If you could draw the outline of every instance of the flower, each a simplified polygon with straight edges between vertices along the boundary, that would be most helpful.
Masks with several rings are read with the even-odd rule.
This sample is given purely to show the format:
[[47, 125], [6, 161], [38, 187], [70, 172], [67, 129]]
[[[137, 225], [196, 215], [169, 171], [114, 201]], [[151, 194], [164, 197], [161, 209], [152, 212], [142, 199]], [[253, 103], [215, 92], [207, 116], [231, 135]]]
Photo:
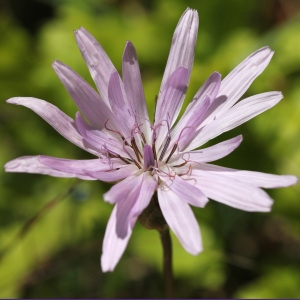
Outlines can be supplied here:
[[272, 200], [261, 188], [274, 188], [290, 186], [297, 182], [297, 177], [290, 175], [282, 176], [220, 167], [209, 163], [226, 156], [239, 146], [242, 140], [241, 135], [209, 147], [195, 150], [220, 134], [236, 127], [277, 104], [282, 98], [281, 92], [268, 92], [249, 97], [238, 102], [255, 78], [260, 75], [269, 63], [273, 53], [268, 47], [260, 49], [249, 56], [221, 81], [221, 74], [214, 72], [204, 83], [188, 106], [180, 120], [175, 124], [184, 100], [192, 69], [198, 28], [198, 13], [188, 8], [180, 19], [175, 31], [155, 110], [155, 120], [151, 122], [148, 115], [136, 51], [131, 41], [126, 43], [122, 61], [122, 79], [105, 52], [92, 35], [82, 28], [75, 32], [76, 40], [98, 90], [99, 94], [82, 78], [62, 62], [54, 61], [53, 68], [80, 110], [74, 120], [53, 105], [40, 99], [19, 97], [8, 99], [8, 103], [26, 106], [39, 115], [69, 141], [95, 155], [96, 159], [80, 160], [63, 159], [45, 156], [25, 156], [10, 161], [5, 166], [6, 172], [24, 172], [45, 174], [58, 177], [75, 177], [87, 180], [100, 180], [108, 182], [117, 182], [104, 196], [104, 200], [115, 205], [107, 226], [103, 244], [101, 263], [103, 271], [113, 271], [126, 247], [137, 219], [149, 204], [154, 194], [157, 195], [158, 203], [164, 218], [187, 252], [195, 255], [202, 251], [202, 246], [199, 226], [190, 206], [204, 207], [209, 198], [241, 210], [264, 212], [270, 211]]

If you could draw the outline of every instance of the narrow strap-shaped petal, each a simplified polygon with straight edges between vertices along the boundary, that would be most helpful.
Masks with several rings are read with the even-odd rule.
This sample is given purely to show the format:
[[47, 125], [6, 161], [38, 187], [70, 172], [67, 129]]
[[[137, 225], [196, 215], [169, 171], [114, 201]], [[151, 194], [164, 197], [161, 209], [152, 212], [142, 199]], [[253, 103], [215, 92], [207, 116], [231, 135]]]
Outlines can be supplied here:
[[104, 163], [101, 159], [97, 158], [98, 159], [79, 160], [75, 160], [62, 158], [57, 158], [48, 156], [40, 155], [39, 157], [39, 161], [45, 165], [50, 166], [54, 169], [58, 170], [59, 171], [70, 173], [75, 173], [84, 174], [84, 170], [102, 171], [109, 170], [113, 167], [117, 168], [118, 167], [123, 166], [120, 164], [115, 162], [113, 166], [112, 162], [110, 166], [108, 163]]
[[269, 63], [274, 53], [270, 48], [265, 47], [256, 51], [249, 56], [241, 63], [228, 74], [222, 81], [219, 93], [218, 95], [226, 95], [228, 99], [221, 108], [218, 112], [218, 115], [222, 114], [233, 106], [247, 90], [254, 80], [262, 73]]
[[132, 233], [133, 228], [137, 218], [131, 220], [127, 229], [127, 235], [123, 238], [118, 237], [116, 232], [117, 214], [117, 206], [115, 206], [113, 210], [107, 225], [104, 238], [102, 247], [101, 266], [103, 272], [113, 271], [115, 267], [119, 261], [125, 250]]
[[221, 75], [215, 71], [206, 81], [198, 91], [195, 96], [192, 102], [188, 106], [183, 115], [175, 126], [171, 131], [172, 141], [174, 141], [170, 143], [169, 150], [173, 149], [174, 143], [178, 143], [178, 147], [179, 151], [183, 151], [190, 142], [194, 136], [196, 131], [202, 123], [209, 113], [210, 109], [219, 90], [221, 82]]
[[7, 99], [7, 103], [15, 104], [24, 106], [32, 110], [45, 120], [49, 124], [64, 137], [71, 142], [77, 146], [93, 154], [97, 155], [97, 152], [91, 149], [87, 149], [83, 143], [82, 138], [75, 125], [73, 119], [68, 116], [55, 106], [43, 100], [38, 99], [30, 97], [16, 97], [8, 100]]
[[190, 76], [194, 60], [195, 47], [196, 43], [198, 30], [199, 20], [197, 11], [188, 8], [183, 14], [180, 19], [173, 35], [171, 47], [162, 81], [160, 90], [162, 90], [167, 82], [172, 73], [181, 66], [185, 66], [188, 70], [187, 83], [188, 83]]
[[113, 182], [122, 180], [129, 177], [137, 172], [137, 167], [133, 165], [123, 165], [120, 167], [115, 169], [103, 171], [86, 171], [85, 173], [90, 176], [98, 180], [100, 180], [106, 182]]
[[207, 125], [203, 129], [198, 130], [198, 134], [194, 137], [193, 141], [187, 146], [186, 151], [197, 148], [213, 138], [240, 125], [254, 117], [269, 109], [278, 103], [283, 97], [280, 92], [268, 92], [252, 96], [241, 101], [235, 105], [233, 107], [218, 118]]
[[39, 161], [46, 166], [55, 170], [75, 175], [75, 177], [81, 178], [80, 176], [84, 177], [86, 176], [95, 179], [104, 181], [109, 182], [120, 180], [132, 174], [134, 170], [134, 166], [125, 164], [121, 161], [105, 160], [101, 159], [79, 160], [72, 160], [68, 159], [56, 158], [45, 156], [40, 156]]
[[103, 195], [104, 200], [109, 203], [114, 204], [118, 203], [120, 201], [124, 201], [130, 192], [134, 190], [141, 185], [142, 180], [142, 176], [138, 176], [132, 175], [117, 183], [110, 188], [110, 190]]
[[172, 138], [174, 138], [179, 135], [179, 134], [185, 126], [186, 127], [188, 122], [192, 117], [195, 113], [195, 110], [196, 106], [200, 106], [200, 108], [203, 104], [202, 102], [206, 101], [208, 95], [212, 101], [215, 99], [219, 90], [221, 82], [221, 75], [217, 72], [212, 73], [209, 77], [200, 88], [191, 102], [187, 107], [184, 113], [178, 122], [174, 127], [171, 132], [172, 134]]
[[[55, 166], [42, 163], [41, 156], [24, 156], [13, 160], [6, 163], [4, 167], [6, 172], [13, 172], [28, 173], [48, 175], [56, 177], [69, 178], [75, 178], [75, 177], [86, 180], [96, 180], [92, 177], [82, 173], [77, 170], [71, 169], [60, 170], [55, 168]], [[62, 159], [52, 157], [48, 157], [49, 161], [56, 162]], [[83, 161], [82, 164], [89, 164], [96, 160], [90, 160], [88, 161]]]
[[[204, 99], [206, 95], [209, 95], [210, 98], [213, 99], [217, 97], [221, 84], [221, 78], [222, 78], [221, 74], [217, 72], [213, 72], [203, 84], [199, 89], [194, 97], [192, 102], [191, 104], [195, 103]], [[190, 109], [189, 106], [187, 107], [187, 111], [190, 111], [188, 110], [193, 108], [192, 107]]]
[[130, 176], [112, 186], [109, 191], [104, 194], [104, 200], [112, 204], [118, 203], [120, 201], [126, 201], [123, 199], [131, 198], [133, 198], [128, 196], [132, 191], [136, 191], [139, 188], [144, 184], [146, 186], [148, 182], [152, 182], [155, 186], [156, 182], [152, 177], [150, 181], [146, 173], [144, 173], [140, 175], [139, 176], [135, 175]]
[[111, 197], [116, 197], [114, 201], [110, 202], [117, 202], [117, 203], [113, 211], [107, 226], [103, 243], [103, 253], [101, 259], [102, 269], [104, 272], [113, 270], [123, 253], [126, 247], [132, 232], [133, 227], [139, 214], [147, 207], [155, 190], [157, 184], [153, 179], [153, 177], [145, 173], [144, 173], [139, 176], [135, 176], [135, 179], [126, 181], [127, 185], [130, 185], [131, 190], [127, 193], [127, 189], [126, 185], [119, 186], [123, 182], [117, 183], [123, 193], [117, 195], [114, 190], [110, 195], [110, 191], [104, 195], [104, 196], [107, 201]]
[[298, 177], [291, 175], [277, 175], [259, 172], [251, 171], [247, 171], [228, 168], [218, 166], [210, 164], [201, 164], [200, 168], [204, 171], [213, 172], [227, 177], [236, 180], [259, 187], [264, 188], [276, 188], [287, 187], [296, 184], [298, 181]]
[[170, 161], [170, 163], [177, 165], [184, 163], [185, 161], [189, 161], [198, 163], [215, 161], [224, 157], [225, 157], [233, 151], [239, 146], [242, 141], [242, 135], [233, 138], [219, 143], [215, 145], [199, 150], [189, 151], [174, 155]]
[[124, 51], [123, 55], [122, 66], [122, 74], [125, 92], [126, 92], [128, 104], [134, 113], [138, 124], [140, 124], [142, 132], [144, 132], [146, 139], [148, 140], [150, 133], [146, 121], [149, 119], [144, 92], [136, 51], [133, 45], [130, 41], [127, 41]]
[[125, 139], [132, 136], [131, 130], [134, 126], [135, 120], [133, 113], [126, 103], [125, 97], [126, 97], [121, 79], [117, 72], [113, 72], [110, 77], [108, 88], [108, 95], [111, 106], [115, 116], [115, 121], [118, 125], [118, 129], [122, 134]]
[[[202, 101], [196, 104], [194, 107], [193, 113], [190, 116], [190, 118], [178, 136], [174, 137], [173, 141], [177, 143], [178, 143], [178, 147], [179, 151], [183, 151], [188, 144], [190, 143], [194, 136], [197, 129], [205, 118], [206, 114], [209, 109], [211, 101], [210, 97], [206, 95], [206, 98]], [[170, 149], [172, 149], [172, 145], [170, 145]]]
[[185, 93], [186, 93], [187, 87], [188, 73], [188, 69], [182, 66], [181, 66], [172, 73], [164, 86], [158, 99], [157, 104], [155, 116], [155, 124], [157, 124], [164, 120], [169, 120], [171, 127], [176, 119], [178, 115], [181, 108]]
[[172, 190], [172, 191], [178, 198], [187, 203], [197, 207], [203, 207], [207, 204], [208, 200], [207, 198], [199, 188], [194, 185], [193, 184], [193, 180], [190, 181], [182, 179], [180, 176], [176, 175], [175, 177], [170, 180], [164, 181], [163, 177], [160, 178], [165, 184], [164, 188]]
[[266, 192], [259, 188], [251, 184], [246, 183], [230, 177], [225, 174], [194, 169], [192, 175], [196, 182], [196, 186], [203, 191], [204, 194], [209, 198], [232, 207], [242, 210], [247, 211], [266, 212], [270, 211], [273, 201]]
[[70, 68], [61, 62], [56, 61], [52, 64], [54, 69], [61, 81], [73, 99], [80, 110], [91, 124], [94, 127], [100, 130], [104, 127], [107, 120], [112, 118], [110, 109], [104, 102], [100, 95], [80, 76]]
[[116, 230], [118, 238], [125, 238], [127, 234], [128, 226], [130, 223], [131, 219], [136, 218], [148, 205], [154, 192], [155, 188], [157, 184], [153, 177], [149, 176], [145, 173], [140, 174], [142, 175], [136, 176], [131, 176], [118, 183], [111, 188], [108, 192], [104, 194], [104, 200], [111, 203], [117, 203], [117, 215]]
[[116, 70], [114, 66], [106, 53], [101, 46], [93, 36], [85, 29], [82, 27], [75, 31], [75, 36], [78, 46], [85, 61], [88, 67], [92, 77], [99, 91], [105, 102], [109, 105], [108, 94], [108, 85], [110, 74]]
[[111, 106], [114, 113], [116, 114], [120, 111], [123, 111], [129, 109], [126, 105], [124, 92], [121, 85], [123, 84], [119, 75], [117, 71], [116, 71], [111, 74], [110, 75], [108, 86], [108, 98], [109, 96], [110, 106]]
[[152, 176], [148, 175], [148, 173], [143, 173], [138, 177], [142, 178], [139, 184], [137, 181], [133, 183], [129, 192], [123, 194], [122, 200], [117, 202], [117, 220], [116, 229], [118, 237], [125, 237], [127, 233], [126, 229], [130, 223], [131, 219], [136, 219], [149, 204], [157, 185], [157, 183]]
[[164, 217], [167, 223], [172, 230], [175, 234], [186, 251], [194, 255], [196, 255], [202, 251], [202, 244], [199, 226], [195, 217], [189, 205], [185, 202], [178, 198], [176, 194], [170, 190], [159, 189], [158, 190], [158, 199], [161, 210]]
[[158, 99], [157, 104], [155, 115], [155, 125], [158, 125], [157, 132], [156, 131], [157, 137], [157, 150], [161, 145], [161, 143], [165, 140], [168, 131], [175, 121], [180, 111], [183, 102], [187, 87], [188, 74], [188, 70], [184, 67], [180, 67], [172, 73], [165, 85]]
[[98, 157], [103, 151], [105, 152], [108, 150], [113, 153], [117, 153], [121, 155], [125, 155], [126, 158], [127, 155], [122, 146], [122, 143], [115, 138], [110, 137], [101, 131], [94, 129], [85, 122], [79, 112], [76, 115], [76, 126], [82, 137], [84, 142], [85, 147], [88, 149], [92, 149], [97, 152]]

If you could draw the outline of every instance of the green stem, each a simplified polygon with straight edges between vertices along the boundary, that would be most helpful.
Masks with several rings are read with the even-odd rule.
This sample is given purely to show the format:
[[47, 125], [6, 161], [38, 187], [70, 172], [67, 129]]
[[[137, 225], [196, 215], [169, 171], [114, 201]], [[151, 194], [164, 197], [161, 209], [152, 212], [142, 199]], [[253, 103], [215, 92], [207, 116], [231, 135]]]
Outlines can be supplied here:
[[139, 217], [140, 223], [146, 228], [151, 230], [155, 229], [159, 232], [162, 244], [163, 250], [163, 269], [165, 281], [165, 285], [166, 295], [167, 298], [173, 298], [173, 281], [172, 258], [172, 246], [169, 228], [165, 220], [161, 211], [156, 192], [148, 206]]
[[159, 231], [163, 249], [163, 267], [165, 282], [166, 298], [173, 298], [173, 278], [172, 257], [172, 246], [169, 228], [166, 228], [166, 229]]

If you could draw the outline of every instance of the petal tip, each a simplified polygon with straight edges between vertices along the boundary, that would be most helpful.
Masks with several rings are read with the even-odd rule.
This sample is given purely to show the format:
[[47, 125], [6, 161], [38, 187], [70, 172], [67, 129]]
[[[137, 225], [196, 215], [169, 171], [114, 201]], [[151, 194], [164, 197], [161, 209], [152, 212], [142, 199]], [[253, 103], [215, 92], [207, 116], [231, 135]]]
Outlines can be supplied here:
[[203, 251], [203, 247], [201, 243], [196, 244], [198, 245], [194, 244], [192, 248], [190, 245], [190, 248], [189, 246], [187, 250], [187, 248], [185, 249], [191, 254], [195, 256], [196, 256], [202, 252]]
[[86, 32], [86, 29], [84, 27], [80, 26], [78, 29], [74, 30], [74, 32], [75, 36], [82, 33], [82, 32]]
[[64, 65], [63, 64], [62, 62], [58, 60], [54, 60], [52, 64], [53, 69], [56, 70], [57, 70], [57, 69], [60, 65]]
[[297, 176], [290, 175], [289, 178], [289, 184], [288, 182], [289, 186], [291, 186], [297, 184], [299, 179]]
[[20, 103], [20, 99], [23, 97], [11, 97], [13, 98], [8, 98], [10, 99], [6, 100], [7, 103], [12, 104], [19, 104]]
[[13, 172], [13, 171], [16, 166], [16, 165], [13, 160], [8, 162], [4, 165], [4, 168], [5, 172]]
[[100, 262], [100, 265], [103, 273], [110, 272], [112, 272], [114, 270], [114, 266], [109, 265], [105, 258], [104, 259], [104, 255], [102, 254]]

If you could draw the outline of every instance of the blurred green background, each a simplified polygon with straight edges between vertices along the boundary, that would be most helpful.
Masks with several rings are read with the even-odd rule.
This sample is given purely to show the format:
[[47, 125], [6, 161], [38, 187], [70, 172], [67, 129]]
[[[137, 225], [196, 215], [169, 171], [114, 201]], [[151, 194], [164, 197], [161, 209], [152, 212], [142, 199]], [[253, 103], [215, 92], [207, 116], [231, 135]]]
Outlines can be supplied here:
[[[215, 140], [215, 142], [243, 133], [243, 144], [228, 157], [216, 163], [225, 166], [271, 173], [300, 175], [300, 0], [259, 0], [253, 1], [225, 0], [84, 0], [64, 1], [52, 0], [1, 0], [0, 5], [0, 135], [2, 143], [0, 150], [0, 165], [19, 156], [41, 154], [76, 159], [92, 157], [64, 139], [47, 124], [30, 110], [4, 103], [6, 99], [16, 96], [31, 96], [47, 100], [73, 117], [77, 109], [50, 66], [54, 59], [59, 59], [73, 68], [94, 86], [74, 40], [73, 31], [82, 25], [97, 38], [120, 71], [121, 57], [126, 40], [131, 40], [137, 49], [150, 115], [153, 111], [154, 98], [159, 88], [170, 46], [173, 32], [179, 18], [187, 6], [198, 10], [200, 22], [194, 69], [187, 97], [187, 102], [207, 77], [216, 69], [224, 76], [245, 57], [258, 48], [268, 45], [275, 51], [275, 55], [266, 71], [254, 83], [246, 95], [275, 90], [281, 90], [285, 97], [276, 107]], [[101, 273], [99, 260], [104, 232], [112, 207], [102, 201], [102, 194], [110, 187], [104, 183], [55, 178], [41, 175], [4, 173], [3, 167], [0, 172], [0, 297], [38, 298], [51, 297], [141, 297], [152, 298], [164, 296], [161, 247], [158, 234], [137, 224], [124, 255], [113, 273]], [[272, 212], [267, 214], [242, 212], [212, 201], [203, 209], [194, 209], [203, 235], [204, 253], [194, 257], [183, 250], [176, 237], [172, 236], [174, 248], [175, 296], [189, 298], [245, 297], [249, 298], [274, 297], [300, 298], [300, 206], [298, 186], [268, 192], [275, 200]]]

